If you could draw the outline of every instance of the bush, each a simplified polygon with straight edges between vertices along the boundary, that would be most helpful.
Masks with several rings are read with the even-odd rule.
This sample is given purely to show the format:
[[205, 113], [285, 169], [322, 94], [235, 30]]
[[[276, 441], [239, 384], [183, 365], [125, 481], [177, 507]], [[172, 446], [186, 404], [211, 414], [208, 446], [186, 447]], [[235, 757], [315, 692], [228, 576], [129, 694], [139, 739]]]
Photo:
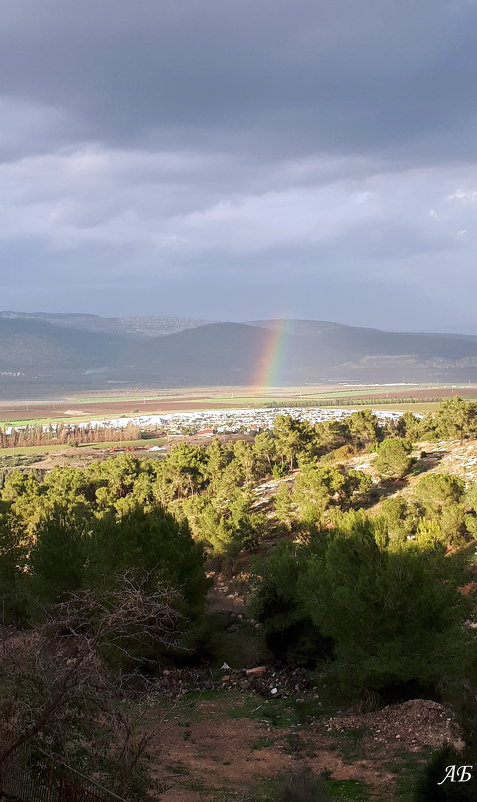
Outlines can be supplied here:
[[289, 466], [285, 464], [283, 465], [279, 463], [272, 466], [272, 476], [276, 479], [280, 479], [286, 476], [289, 472]]
[[373, 466], [379, 475], [384, 478], [402, 478], [409, 470], [411, 463], [410, 455], [411, 447], [406, 441], [394, 438], [387, 438], [379, 444], [377, 451], [377, 456]]
[[305, 563], [309, 553], [309, 548], [291, 543], [284, 539], [266, 560], [256, 560], [254, 570], [256, 590], [252, 606], [252, 615], [263, 624], [268, 647], [277, 658], [292, 663], [316, 664], [316, 660], [330, 655], [332, 645], [330, 639], [325, 639], [304, 608], [300, 598], [298, 584], [300, 575], [305, 568]]
[[469, 601], [459, 593], [458, 587], [462, 580], [461, 560], [445, 556], [440, 549], [413, 543], [388, 543], [382, 520], [367, 518], [362, 512], [341, 515], [337, 529], [314, 536], [308, 546], [281, 545], [262, 566], [262, 578], [256, 594], [256, 616], [262, 620], [269, 638], [281, 635], [290, 653], [297, 627], [307, 634], [307, 657], [316, 659], [329, 656], [332, 643], [333, 661], [326, 665], [330, 683], [352, 699], [368, 693], [381, 695], [384, 701], [397, 701], [420, 693], [438, 695], [443, 681], [450, 683], [464, 672], [472, 653], [469, 647], [473, 637], [463, 625], [469, 613]]
[[67, 599], [70, 593], [85, 590], [107, 594], [115, 591], [118, 577], [128, 572], [144, 574], [148, 576], [146, 590], [152, 590], [162, 583], [179, 592], [178, 609], [187, 622], [182, 645], [192, 648], [202, 633], [205, 597], [209, 584], [205, 574], [202, 546], [193, 540], [186, 520], [179, 521], [160, 506], [146, 512], [139, 506], [118, 517], [112, 510], [99, 519], [81, 520], [80, 516], [57, 509], [39, 526], [37, 542], [30, 555], [31, 575], [29, 582], [32, 596], [41, 602], [50, 603]]
[[415, 487], [415, 493], [418, 499], [425, 507], [427, 512], [440, 513], [447, 506], [456, 504], [462, 501], [465, 491], [465, 482], [457, 476], [445, 474], [433, 473], [424, 476], [418, 481]]
[[349, 518], [348, 525], [330, 533], [322, 560], [307, 560], [307, 571], [301, 579], [301, 595], [305, 608], [320, 631], [333, 640], [335, 657], [333, 675], [341, 686], [359, 695], [362, 691], [375, 692], [392, 701], [406, 695], [406, 688], [421, 688], [428, 693], [433, 689], [437, 693], [443, 677], [450, 681], [462, 672], [470, 638], [463, 626], [470, 606], [458, 591], [458, 581], [452, 559], [444, 557], [441, 551], [429, 548], [423, 549], [412, 543], [391, 548], [381, 545], [382, 534], [370, 520], [358, 515]]
[[165, 582], [181, 591], [185, 604], [184, 613], [191, 621], [201, 616], [208, 584], [205, 574], [202, 546], [193, 540], [186, 520], [179, 521], [171, 514], [159, 507], [147, 512], [138, 507], [118, 519], [111, 512], [97, 522], [87, 544], [84, 585], [102, 588], [113, 587], [116, 576], [128, 570], [143, 570], [149, 572], [152, 585], [158, 581]]

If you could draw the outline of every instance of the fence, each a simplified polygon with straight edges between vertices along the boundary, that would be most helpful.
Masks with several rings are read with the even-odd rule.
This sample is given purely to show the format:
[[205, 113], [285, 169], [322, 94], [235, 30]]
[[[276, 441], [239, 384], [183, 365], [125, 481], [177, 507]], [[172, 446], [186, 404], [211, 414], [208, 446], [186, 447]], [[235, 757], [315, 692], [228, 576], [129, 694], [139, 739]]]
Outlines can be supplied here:
[[105, 789], [97, 783], [68, 766], [55, 756], [42, 753], [35, 758], [31, 757], [25, 762], [2, 767], [0, 777], [0, 800], [5, 799], [12, 802], [127, 802], [123, 798]]

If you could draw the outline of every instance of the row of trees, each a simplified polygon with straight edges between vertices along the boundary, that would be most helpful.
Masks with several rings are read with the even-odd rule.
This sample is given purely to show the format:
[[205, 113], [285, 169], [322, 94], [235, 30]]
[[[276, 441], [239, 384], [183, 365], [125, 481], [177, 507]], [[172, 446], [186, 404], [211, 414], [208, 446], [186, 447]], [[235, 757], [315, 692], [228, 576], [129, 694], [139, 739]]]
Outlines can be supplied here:
[[137, 425], [130, 423], [125, 427], [82, 425], [71, 423], [66, 424], [62, 423], [48, 426], [30, 425], [19, 428], [12, 428], [7, 431], [5, 427], [0, 430], [0, 448], [20, 448], [32, 446], [39, 446], [56, 444], [61, 445], [73, 444], [78, 445], [123, 440], [127, 441], [136, 440], [141, 437], [141, 430]]

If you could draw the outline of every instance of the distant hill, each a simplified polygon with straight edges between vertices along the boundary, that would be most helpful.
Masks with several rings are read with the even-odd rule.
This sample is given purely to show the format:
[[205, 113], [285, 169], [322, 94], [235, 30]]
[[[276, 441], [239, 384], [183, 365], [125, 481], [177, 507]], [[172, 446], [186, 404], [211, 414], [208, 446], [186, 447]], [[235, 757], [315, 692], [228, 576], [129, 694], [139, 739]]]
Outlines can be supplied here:
[[282, 384], [300, 384], [330, 380], [381, 381], [430, 381], [447, 377], [451, 380], [477, 379], [477, 336], [409, 333], [395, 333], [314, 321], [257, 321], [251, 324], [218, 323], [203, 326], [193, 331], [185, 331], [160, 340], [153, 339], [140, 347], [136, 345], [128, 351], [128, 362], [138, 374], [144, 375], [148, 368], [155, 371], [159, 381], [172, 381], [187, 384], [249, 384], [264, 376], [274, 348], [269, 329], [280, 329], [279, 357], [272, 378]]
[[292, 320], [284, 322], [280, 320], [254, 321], [251, 325], [271, 329], [285, 329], [288, 336], [298, 336], [313, 340], [320, 350], [320, 359], [327, 364], [336, 366], [349, 363], [356, 364], [361, 360], [366, 359], [368, 363], [375, 358], [389, 357], [410, 359], [420, 364], [435, 363], [435, 367], [442, 366], [442, 361], [454, 363], [462, 359], [475, 358], [475, 364], [477, 368], [477, 335], [467, 335], [432, 333], [389, 332], [371, 328], [356, 327], [328, 322], [308, 320]]
[[94, 368], [109, 364], [116, 364], [121, 352], [130, 340], [123, 335], [115, 335], [65, 327], [42, 321], [35, 318], [9, 317], [0, 316], [0, 371], [8, 371], [69, 370]]
[[41, 312], [31, 313], [0, 311], [0, 319], [36, 320], [62, 326], [86, 331], [128, 335], [142, 337], [151, 337], [167, 335], [206, 324], [211, 321], [184, 318], [170, 317], [165, 318], [153, 316], [141, 317], [121, 317], [109, 318], [90, 314], [74, 313], [47, 313]]
[[254, 365], [265, 348], [271, 334], [264, 329], [240, 323], [215, 323], [188, 330], [163, 338], [154, 338], [140, 344], [134, 343], [125, 354], [125, 363], [129, 366], [128, 371], [141, 378], [150, 375], [164, 386], [251, 384]]
[[[217, 385], [250, 385], [266, 379], [284, 385], [340, 381], [372, 382], [415, 381], [477, 381], [477, 336], [446, 334], [396, 333], [313, 320], [265, 320], [248, 323], [206, 323], [202, 321], [178, 318], [102, 318], [90, 315], [61, 315], [2, 312], [0, 320], [0, 395], [13, 397], [19, 384], [27, 385], [32, 380], [35, 393], [40, 381], [44, 393], [55, 387], [88, 389], [123, 383], [163, 387]], [[10, 375], [21, 372], [21, 378]]]

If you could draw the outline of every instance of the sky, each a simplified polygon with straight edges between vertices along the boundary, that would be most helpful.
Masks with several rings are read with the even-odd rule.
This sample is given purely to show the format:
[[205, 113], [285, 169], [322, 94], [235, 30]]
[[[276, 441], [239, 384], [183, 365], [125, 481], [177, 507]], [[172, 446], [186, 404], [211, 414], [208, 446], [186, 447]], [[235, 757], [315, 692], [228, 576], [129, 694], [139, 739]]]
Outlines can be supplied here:
[[87, 312], [109, 316], [151, 315], [237, 321], [281, 317], [328, 320], [395, 330], [477, 332], [475, 301], [477, 294], [477, 2], [469, 0], [129, 0], [2, 0], [0, 20], [0, 304], [1, 310]]

